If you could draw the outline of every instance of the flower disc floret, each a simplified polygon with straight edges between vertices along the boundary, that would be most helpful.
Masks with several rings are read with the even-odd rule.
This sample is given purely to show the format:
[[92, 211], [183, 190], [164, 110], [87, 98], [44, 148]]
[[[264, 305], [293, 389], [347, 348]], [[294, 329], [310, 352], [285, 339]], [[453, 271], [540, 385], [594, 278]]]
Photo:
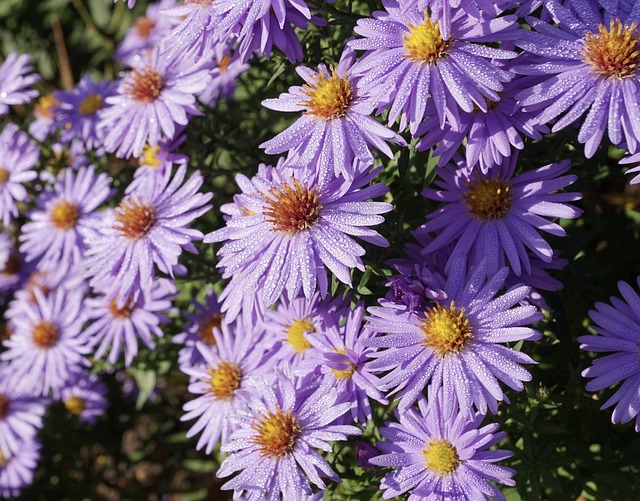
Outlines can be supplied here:
[[446, 55], [450, 42], [442, 38], [439, 23], [432, 20], [426, 11], [424, 23], [416, 25], [408, 24], [409, 30], [408, 34], [403, 35], [405, 53], [405, 57], [417, 62], [432, 64]]
[[3, 420], [8, 413], [10, 405], [10, 401], [7, 396], [1, 393], [0, 394], [0, 420]]
[[210, 391], [217, 400], [229, 400], [233, 398], [235, 392], [240, 386], [243, 377], [241, 369], [234, 363], [226, 361], [221, 361], [216, 368], [209, 369], [210, 375]]
[[34, 344], [41, 349], [48, 349], [54, 346], [57, 342], [59, 333], [57, 328], [53, 323], [43, 320], [34, 326], [32, 334]]
[[312, 346], [306, 338], [305, 333], [317, 331], [314, 324], [305, 318], [296, 320], [287, 328], [287, 341], [296, 352], [303, 353]]
[[466, 184], [466, 190], [463, 195], [463, 200], [469, 208], [469, 212], [480, 221], [488, 221], [502, 218], [509, 210], [511, 206], [512, 198], [508, 181], [504, 179], [477, 176]]
[[80, 215], [77, 207], [75, 204], [62, 199], [54, 207], [51, 212], [51, 222], [57, 229], [64, 230], [68, 230], [74, 228], [78, 221]]
[[79, 110], [82, 115], [87, 116], [95, 114], [99, 110], [103, 108], [104, 104], [103, 97], [99, 94], [93, 94], [84, 98], [81, 102], [79, 106]]
[[69, 398], [63, 403], [65, 407], [72, 415], [78, 416], [82, 414], [86, 407], [86, 403], [84, 399], [78, 396], [73, 396]]
[[1, 166], [0, 167], [0, 185], [4, 185], [9, 179], [10, 175], [9, 171], [5, 168]]
[[311, 114], [323, 119], [329, 120], [345, 116], [349, 106], [354, 97], [352, 85], [349, 78], [346, 74], [342, 77], [339, 76], [335, 68], [331, 67], [331, 73], [330, 77], [321, 71], [312, 76], [313, 82], [303, 86], [303, 92], [308, 96], [308, 100], [302, 101], [301, 105], [306, 106]]
[[431, 440], [422, 451], [426, 461], [426, 466], [438, 476], [454, 475], [460, 464], [460, 459], [457, 450], [453, 444], [447, 440]]
[[635, 75], [640, 63], [640, 34], [637, 22], [623, 25], [620, 18], [610, 20], [608, 28], [602, 23], [598, 22], [598, 33], [589, 32], [585, 34], [583, 54], [586, 62], [593, 67], [594, 72], [608, 78], [627, 78]]
[[164, 79], [160, 74], [157, 69], [147, 65], [146, 67], [133, 69], [125, 83], [124, 91], [131, 99], [140, 103], [150, 103], [158, 98], [165, 85]]
[[469, 321], [464, 312], [464, 308], [457, 309], [452, 301], [448, 308], [443, 307], [439, 304], [426, 310], [424, 314], [425, 318], [421, 320], [422, 325], [421, 329], [425, 335], [425, 339], [422, 344], [433, 349], [438, 356], [442, 357], [452, 354], [460, 354], [473, 338], [473, 333]]
[[145, 236], [156, 223], [156, 215], [152, 206], [148, 203], [143, 202], [135, 197], [130, 197], [123, 200], [115, 211], [115, 219], [114, 228], [124, 236], [133, 240], [137, 240]]
[[265, 221], [271, 223], [273, 231], [278, 231], [295, 234], [308, 229], [317, 222], [322, 207], [318, 199], [318, 190], [316, 186], [306, 186], [296, 179], [292, 178], [290, 183], [285, 183], [278, 187], [273, 187], [265, 197], [266, 203], [263, 212]]
[[272, 458], [278, 458], [292, 452], [298, 437], [302, 431], [302, 429], [296, 417], [291, 410], [284, 411], [278, 407], [273, 411], [269, 410], [266, 414], [258, 416], [258, 419], [250, 426], [258, 433], [251, 438], [251, 442], [255, 445], [263, 457]]

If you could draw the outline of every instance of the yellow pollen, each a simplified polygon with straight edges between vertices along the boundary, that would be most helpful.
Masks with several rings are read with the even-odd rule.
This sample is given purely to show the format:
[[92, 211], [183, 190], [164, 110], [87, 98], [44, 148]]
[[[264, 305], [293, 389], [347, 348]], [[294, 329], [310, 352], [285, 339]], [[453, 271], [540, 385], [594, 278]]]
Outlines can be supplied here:
[[103, 101], [102, 97], [98, 94], [94, 94], [86, 97], [81, 103], [78, 109], [82, 115], [87, 116], [95, 114], [98, 110], [102, 109], [103, 105]]
[[231, 61], [231, 57], [230, 55], [226, 55], [219, 61], [218, 66], [220, 70], [221, 73], [225, 73], [228, 69], [229, 65]]
[[160, 75], [156, 69], [150, 66], [145, 67], [132, 70], [125, 85], [125, 93], [133, 100], [142, 103], [150, 103], [157, 99], [164, 87], [164, 80]]
[[130, 296], [122, 307], [118, 306], [118, 302], [116, 298], [113, 298], [110, 302], [109, 307], [111, 314], [114, 318], [129, 318], [133, 312], [135, 308], [135, 304], [133, 303], [132, 296]]
[[155, 25], [154, 21], [146, 16], [140, 16], [133, 24], [133, 29], [135, 29], [139, 37], [144, 38], [148, 38]]
[[[357, 367], [350, 361], [346, 363], [349, 365], [349, 369], [344, 370], [340, 370], [332, 369], [335, 375], [337, 380], [344, 380], [351, 379]], [[334, 350], [338, 353], [346, 355], [346, 348], [341, 350]]]
[[57, 229], [65, 231], [73, 228], [76, 226], [79, 216], [79, 212], [77, 206], [64, 200], [57, 203], [51, 212], [50, 218], [53, 225]]
[[309, 188], [296, 179], [292, 179], [291, 184], [285, 183], [279, 188], [272, 188], [268, 195], [263, 195], [266, 201], [263, 211], [264, 219], [272, 224], [272, 230], [295, 234], [308, 229], [315, 224], [319, 217], [322, 206], [319, 202], [318, 192], [316, 187]]
[[452, 354], [459, 354], [469, 343], [473, 337], [472, 330], [468, 319], [464, 313], [464, 308], [457, 309], [452, 301], [449, 309], [444, 308], [438, 303], [433, 307], [427, 308], [425, 312], [425, 318], [421, 320], [422, 324], [421, 329], [425, 336], [425, 338], [422, 344], [433, 349], [438, 356], [443, 357]]
[[2, 451], [0, 449], [0, 468], [2, 468], [6, 467], [7, 463], [7, 459]]
[[48, 349], [54, 346], [58, 339], [58, 330], [56, 326], [49, 322], [44, 320], [42, 320], [33, 328], [32, 335], [34, 343], [37, 347], [44, 349]]
[[2, 185], [6, 184], [10, 177], [10, 172], [5, 168], [0, 166], [0, 185]]
[[123, 200], [115, 211], [116, 222], [113, 226], [125, 237], [136, 240], [145, 236], [156, 223], [156, 216], [154, 210], [150, 205], [141, 203], [134, 198], [130, 197]]
[[308, 319], [304, 318], [293, 322], [287, 329], [287, 340], [297, 353], [302, 353], [312, 346], [305, 337], [304, 334], [308, 332], [316, 332], [315, 326]]
[[427, 467], [439, 476], [444, 476], [454, 474], [461, 462], [456, 449], [448, 440], [431, 440], [422, 451], [425, 458]]
[[206, 318], [202, 320], [198, 323], [198, 327], [197, 334], [201, 341], [211, 346], [215, 346], [216, 344], [215, 338], [213, 334], [213, 329], [215, 328], [220, 329], [224, 316], [222, 313], [212, 313]]
[[231, 400], [236, 390], [240, 387], [242, 379], [242, 373], [239, 367], [233, 363], [222, 361], [216, 369], [209, 368], [210, 386], [209, 392], [213, 395], [216, 400]]
[[508, 182], [497, 177], [493, 179], [481, 178], [467, 182], [467, 188], [463, 196], [463, 200], [469, 208], [469, 212], [475, 216], [477, 220], [486, 221], [499, 219], [507, 213], [511, 206], [512, 198]]
[[278, 405], [275, 412], [269, 411], [266, 415], [262, 414], [258, 418], [251, 426], [258, 434], [250, 439], [254, 445], [256, 445], [263, 457], [274, 458], [278, 458], [291, 453], [295, 446], [296, 441], [302, 430], [295, 415], [291, 411], [283, 412]]
[[160, 146], [153, 146], [146, 144], [143, 149], [141, 158], [140, 159], [140, 164], [151, 168], [155, 168], [159, 167], [162, 163], [158, 156], [161, 150]]
[[338, 75], [336, 70], [332, 65], [331, 70], [331, 76], [327, 77], [325, 73], [319, 72], [314, 75], [312, 84], [305, 84], [303, 87], [303, 93], [309, 98], [300, 103], [308, 108], [308, 113], [312, 114], [322, 119], [329, 120], [342, 117], [346, 115], [349, 105], [354, 97], [350, 81], [346, 74], [341, 79]]
[[439, 59], [445, 56], [450, 46], [450, 41], [446, 40], [442, 38], [438, 22], [431, 19], [426, 11], [424, 23], [417, 25], [408, 25], [410, 30], [409, 34], [403, 36], [404, 41], [405, 57], [413, 61], [423, 63], [433, 64]]
[[5, 395], [1, 393], [0, 394], [0, 421], [4, 419], [7, 415], [9, 411], [10, 403], [10, 402], [9, 398]]
[[72, 414], [78, 416], [85, 410], [86, 406], [86, 401], [82, 398], [78, 396], [72, 396], [64, 402], [65, 408]]
[[616, 78], [620, 79], [635, 76], [640, 62], [640, 35], [637, 31], [638, 24], [634, 22], [630, 25], [623, 25], [619, 18], [610, 21], [608, 28], [600, 22], [598, 26], [598, 33], [586, 33], [584, 40], [584, 47], [582, 53], [587, 63], [592, 66], [594, 72], [607, 78]]
[[37, 118], [46, 118], [48, 119], [53, 118], [54, 111], [53, 108], [61, 103], [53, 97], [53, 94], [49, 94], [40, 98], [36, 104], [34, 109], [34, 113]]

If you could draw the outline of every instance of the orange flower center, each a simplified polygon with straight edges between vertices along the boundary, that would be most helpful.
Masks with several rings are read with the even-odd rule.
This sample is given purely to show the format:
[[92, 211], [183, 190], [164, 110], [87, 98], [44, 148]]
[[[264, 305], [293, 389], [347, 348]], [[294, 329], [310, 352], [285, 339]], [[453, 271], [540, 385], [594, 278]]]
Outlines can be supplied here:
[[507, 181], [497, 178], [493, 179], [481, 178], [467, 183], [467, 189], [463, 196], [463, 200], [469, 208], [469, 212], [482, 221], [488, 221], [502, 218], [510, 209], [512, 198], [510, 190], [510, 186]]
[[210, 346], [215, 346], [216, 344], [215, 338], [213, 334], [213, 329], [215, 328], [220, 329], [224, 316], [222, 313], [212, 313], [204, 319], [199, 322], [198, 325], [197, 335], [202, 341]]
[[57, 342], [59, 333], [57, 327], [48, 321], [42, 320], [33, 329], [32, 333], [34, 344], [38, 347], [44, 349], [48, 349], [54, 346]]
[[62, 200], [56, 204], [51, 213], [51, 221], [54, 227], [63, 231], [72, 229], [76, 226], [79, 216], [79, 212], [77, 206], [64, 200]]
[[263, 457], [274, 458], [278, 458], [290, 453], [294, 449], [296, 441], [302, 430], [295, 415], [290, 411], [284, 412], [278, 406], [275, 412], [269, 411], [266, 415], [262, 414], [251, 426], [258, 434], [250, 439], [258, 448]]
[[210, 392], [216, 400], [231, 400], [236, 390], [240, 387], [242, 379], [242, 373], [239, 367], [233, 363], [222, 361], [216, 369], [209, 368], [210, 384]]
[[156, 216], [154, 210], [149, 204], [145, 204], [132, 197], [129, 197], [121, 202], [115, 213], [116, 222], [113, 227], [118, 230], [123, 236], [135, 240], [142, 238], [146, 235], [156, 222]]
[[155, 25], [154, 21], [146, 16], [140, 16], [133, 24], [133, 29], [135, 29], [139, 37], [144, 38], [148, 38], [151, 32]]
[[21, 266], [21, 262], [17, 253], [11, 252], [5, 263], [3, 268], [0, 270], [0, 274], [7, 275], [14, 275], [20, 271]]
[[53, 97], [53, 94], [49, 94], [41, 97], [36, 104], [34, 109], [34, 113], [37, 118], [45, 118], [49, 119], [53, 117], [54, 112], [53, 108], [59, 105], [61, 103]]
[[145, 67], [132, 70], [125, 85], [125, 93], [133, 100], [144, 104], [152, 102], [158, 98], [164, 86], [164, 81], [156, 69], [150, 66]]
[[118, 306], [118, 302], [116, 298], [113, 298], [110, 302], [109, 307], [111, 314], [114, 318], [129, 318], [135, 309], [135, 305], [132, 300], [131, 295], [124, 304], [123, 306]]
[[600, 22], [598, 26], [598, 33], [586, 33], [584, 40], [584, 47], [582, 52], [586, 62], [592, 66], [594, 72], [608, 78], [624, 78], [634, 76], [640, 63], [640, 34], [637, 29], [638, 24], [634, 22], [630, 25], [623, 25], [619, 18], [610, 21], [608, 28]]
[[425, 312], [425, 318], [421, 320], [422, 325], [421, 329], [425, 336], [421, 344], [428, 347], [432, 348], [438, 356], [443, 357], [452, 354], [459, 354], [469, 343], [473, 337], [472, 330], [469, 321], [464, 312], [464, 308], [458, 310], [452, 300], [449, 309], [443, 308], [439, 303], [434, 307], [427, 308]]
[[422, 24], [416, 25], [409, 24], [409, 34], [403, 36], [404, 41], [405, 57], [415, 62], [433, 64], [439, 59], [445, 56], [450, 46], [450, 41], [446, 40], [442, 38], [438, 22], [431, 19], [427, 12], [425, 12], [425, 20]]
[[230, 55], [226, 55], [219, 61], [218, 66], [220, 70], [221, 74], [222, 73], [226, 72], [231, 61], [231, 57]]
[[349, 105], [354, 97], [350, 81], [346, 75], [340, 79], [335, 68], [331, 66], [331, 76], [327, 77], [323, 72], [316, 73], [313, 78], [313, 83], [303, 85], [303, 93], [309, 97], [301, 103], [308, 108], [308, 112], [322, 119], [328, 120], [342, 117], [346, 115]]
[[0, 166], [0, 185], [2, 185], [6, 184], [10, 177], [10, 172], [5, 168]]
[[309, 188], [296, 179], [292, 179], [291, 184], [285, 183], [279, 188], [272, 188], [266, 197], [266, 206], [263, 210], [265, 221], [271, 223], [273, 231], [280, 231], [295, 234], [308, 229], [316, 223], [319, 217], [322, 206], [319, 202], [317, 188], [315, 187]]
[[1, 393], [0, 394], [0, 421], [4, 419], [7, 415], [9, 411], [10, 402], [9, 398], [5, 395]]

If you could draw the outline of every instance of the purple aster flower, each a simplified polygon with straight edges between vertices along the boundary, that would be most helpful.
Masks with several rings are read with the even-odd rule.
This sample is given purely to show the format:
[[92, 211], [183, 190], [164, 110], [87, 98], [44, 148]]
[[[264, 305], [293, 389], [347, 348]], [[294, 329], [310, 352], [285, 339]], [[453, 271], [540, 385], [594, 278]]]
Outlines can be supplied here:
[[157, 145], [162, 135], [172, 139], [176, 131], [176, 125], [187, 125], [189, 115], [201, 114], [195, 106], [195, 96], [205, 88], [210, 79], [208, 66], [203, 64], [196, 65], [188, 58], [167, 59], [167, 54], [156, 47], [139, 66], [128, 72], [119, 84], [117, 95], [105, 98], [110, 107], [105, 108], [102, 114], [103, 125], [108, 131], [104, 141], [106, 150], [120, 157], [139, 156], [147, 142], [153, 147]]
[[211, 453], [220, 439], [223, 445], [228, 444], [230, 434], [239, 427], [228, 418], [246, 406], [242, 392], [254, 385], [257, 378], [266, 377], [271, 373], [273, 364], [267, 362], [262, 341], [263, 331], [259, 333], [247, 326], [239, 318], [232, 324], [224, 324], [211, 332], [215, 342], [213, 347], [198, 341], [197, 348], [206, 363], [192, 368], [185, 367], [181, 369], [192, 378], [188, 390], [197, 397], [184, 405], [185, 414], [181, 418], [182, 422], [198, 418], [185, 436], [192, 437], [201, 433], [196, 449], [205, 448], [207, 455]]
[[374, 94], [379, 112], [389, 107], [389, 124], [400, 118], [400, 129], [404, 130], [408, 122], [413, 135], [424, 116], [429, 94], [433, 100], [441, 127], [447, 121], [456, 127], [459, 123], [459, 109], [469, 113], [476, 107], [486, 112], [488, 101], [499, 101], [499, 93], [513, 75], [491, 63], [490, 59], [509, 59], [516, 56], [515, 52], [484, 46], [483, 42], [499, 42], [513, 37], [517, 26], [517, 18], [513, 15], [498, 17], [486, 14], [479, 18], [471, 17], [461, 9], [452, 12], [447, 8], [429, 13], [425, 8], [419, 8], [419, 2], [408, 0], [384, 0], [386, 11], [374, 12], [374, 19], [359, 19], [354, 31], [365, 38], [348, 42], [353, 48], [367, 51], [354, 68], [354, 73], [362, 75], [361, 88]]
[[463, 144], [467, 167], [472, 169], [477, 163], [485, 174], [490, 167], [501, 163], [512, 154], [513, 148], [521, 151], [524, 147], [522, 135], [539, 140], [543, 137], [540, 133], [548, 133], [548, 128], [544, 125], [538, 124], [534, 114], [523, 111], [515, 98], [515, 94], [521, 91], [528, 81], [525, 77], [505, 83], [499, 101], [487, 101], [487, 111], [476, 108], [470, 113], [460, 113], [460, 123], [457, 128], [447, 124], [441, 127], [436, 109], [431, 100], [427, 105], [428, 118], [417, 128], [416, 136], [424, 136], [416, 147], [421, 150], [426, 150], [438, 144], [437, 148], [433, 151], [433, 155], [439, 157], [439, 166], [448, 162]]
[[626, 423], [635, 419], [635, 430], [640, 433], [640, 398], [637, 391], [640, 386], [640, 298], [629, 284], [620, 281], [617, 286], [624, 300], [614, 297], [610, 298], [610, 304], [599, 302], [595, 304], [595, 310], [589, 311], [589, 316], [594, 323], [593, 329], [599, 336], [590, 335], [578, 337], [581, 349], [598, 353], [604, 353], [608, 355], [595, 359], [590, 367], [581, 372], [584, 377], [593, 379], [586, 384], [587, 391], [598, 391], [618, 383], [622, 383], [611, 397], [600, 408], [605, 409], [615, 405], [612, 417], [612, 423]]
[[107, 387], [100, 377], [94, 374], [81, 370], [74, 374], [70, 381], [62, 389], [60, 393], [60, 398], [67, 410], [78, 418], [81, 422], [92, 425], [96, 422], [98, 418], [105, 414], [109, 404], [107, 397]]
[[44, 141], [50, 135], [56, 131], [55, 114], [59, 103], [54, 96], [54, 92], [40, 97], [34, 108], [34, 112], [35, 120], [30, 124], [28, 129], [30, 134], [38, 141]]
[[197, 60], [210, 53], [219, 41], [218, 35], [215, 30], [218, 20], [214, 6], [214, 0], [190, 0], [179, 6], [163, 11], [162, 14], [168, 18], [173, 19], [176, 26], [170, 34], [166, 36], [164, 42], [171, 54], [177, 57], [185, 57], [185, 54], [192, 53], [191, 60]]
[[356, 464], [360, 467], [364, 469], [371, 469], [376, 467], [370, 463], [370, 459], [376, 456], [380, 455], [380, 451], [374, 446], [367, 442], [359, 441], [356, 442], [355, 457]]
[[[304, 295], [291, 300], [284, 297], [279, 301], [275, 309], [268, 309], [265, 314], [263, 327], [267, 334], [266, 338], [273, 344], [274, 357], [280, 365], [289, 364], [297, 375], [304, 375], [315, 370], [318, 364], [322, 364], [322, 353], [314, 347], [314, 343], [311, 338], [333, 328], [337, 328], [340, 321], [345, 318], [348, 311], [348, 302], [340, 297], [322, 299], [317, 291], [309, 300]], [[306, 360], [313, 360], [303, 368], [301, 363]]]
[[9, 112], [9, 105], [25, 104], [38, 95], [38, 91], [31, 89], [26, 88], [40, 80], [40, 75], [29, 73], [34, 69], [30, 64], [30, 55], [24, 54], [19, 56], [15, 53], [10, 53], [2, 64], [0, 64], [0, 116]]
[[480, 427], [484, 416], [480, 412], [470, 417], [453, 409], [443, 401], [452, 397], [443, 390], [429, 396], [428, 402], [421, 398], [417, 409], [412, 408], [396, 414], [397, 422], [390, 422], [379, 431], [387, 441], [378, 443], [378, 447], [385, 453], [370, 459], [370, 463], [378, 466], [399, 468], [382, 478], [383, 499], [390, 499], [409, 492], [409, 501], [445, 499], [458, 500], [483, 500], [492, 499], [506, 501], [505, 497], [493, 483], [514, 486], [513, 477], [515, 470], [494, 464], [513, 455], [510, 451], [491, 449], [505, 437], [505, 432], [497, 432], [499, 425], [494, 423]]
[[456, 396], [462, 412], [471, 415], [473, 406], [484, 415], [489, 408], [495, 414], [498, 401], [506, 400], [499, 381], [517, 391], [524, 389], [522, 382], [531, 380], [531, 375], [520, 364], [535, 363], [530, 357], [519, 351], [506, 347], [504, 343], [525, 340], [538, 340], [541, 336], [539, 332], [527, 326], [541, 319], [543, 315], [532, 305], [517, 305], [528, 296], [530, 288], [522, 285], [510, 288], [501, 296], [495, 296], [503, 288], [509, 269], [505, 267], [488, 277], [485, 260], [467, 273], [464, 255], [458, 254], [445, 285], [446, 299], [426, 308], [421, 314], [412, 313], [405, 306], [381, 300], [381, 307], [371, 307], [367, 326], [380, 336], [362, 340], [365, 345], [386, 349], [374, 353], [368, 369], [378, 372], [390, 371], [381, 380], [387, 389], [393, 389], [401, 397], [399, 408], [403, 413], [418, 399], [429, 382], [435, 387], [443, 386]]
[[0, 370], [0, 454], [4, 453], [5, 457], [18, 452], [23, 441], [34, 439], [43, 425], [43, 417], [48, 403], [46, 399], [35, 397], [22, 389], [18, 389], [13, 383], [7, 373], [3, 373], [7, 370], [7, 365], [1, 365]]
[[241, 60], [239, 53], [236, 51], [232, 53], [229, 44], [225, 43], [218, 43], [216, 47], [215, 67], [210, 70], [211, 80], [207, 87], [198, 95], [198, 99], [208, 106], [214, 107], [218, 100], [231, 98], [235, 90], [235, 83], [238, 76], [248, 70], [250, 66]]
[[[320, 164], [331, 172], [322, 175], [334, 176], [342, 175], [352, 180], [356, 166], [368, 167], [373, 163], [372, 146], [377, 148], [390, 158], [394, 156], [386, 141], [392, 141], [406, 147], [404, 139], [371, 117], [371, 104], [361, 91], [358, 78], [354, 78], [351, 69], [356, 53], [348, 47], [343, 52], [337, 68], [328, 69], [324, 64], [320, 64], [317, 72], [302, 66], [296, 68], [297, 73], [305, 80], [306, 85], [293, 87], [276, 99], [268, 99], [262, 102], [265, 107], [280, 111], [305, 112], [294, 124], [274, 138], [260, 145], [269, 155], [290, 151], [288, 165], [299, 165]], [[356, 157], [360, 162], [354, 163]]]
[[81, 293], [55, 290], [46, 297], [38, 288], [33, 291], [36, 300], [34, 304], [26, 303], [22, 305], [22, 314], [11, 317], [16, 329], [9, 339], [4, 342], [7, 351], [0, 355], [0, 360], [10, 362], [9, 374], [12, 381], [18, 386], [35, 395], [47, 395], [51, 389], [56, 394], [68, 381], [73, 370], [89, 363], [85, 357], [90, 351], [87, 337], [81, 330], [86, 319], [82, 309], [83, 303]]
[[176, 131], [174, 139], [161, 139], [156, 147], [146, 144], [141, 155], [138, 159], [138, 166], [135, 171], [133, 179], [124, 192], [128, 194], [137, 191], [144, 190], [147, 185], [161, 184], [163, 180], [172, 170], [174, 165], [187, 165], [189, 158], [188, 156], [174, 152], [186, 139], [186, 135], [182, 133], [184, 129], [181, 125]]
[[95, 225], [97, 217], [95, 212], [98, 206], [108, 199], [111, 193], [109, 177], [106, 173], [96, 175], [94, 167], [80, 167], [77, 172], [69, 168], [60, 174], [53, 189], [42, 192], [36, 200], [38, 207], [29, 213], [29, 222], [23, 225], [20, 237], [21, 245], [20, 251], [25, 253], [27, 261], [41, 260], [56, 266], [67, 266], [80, 263], [86, 248], [84, 241], [89, 230]]
[[310, 337], [310, 342], [324, 357], [319, 368], [325, 379], [333, 382], [333, 386], [337, 388], [340, 401], [350, 402], [351, 408], [350, 416], [344, 418], [348, 422], [354, 421], [366, 425], [367, 421], [371, 419], [371, 408], [369, 398], [386, 405], [388, 402], [380, 390], [380, 380], [375, 376], [366, 362], [376, 349], [363, 345], [364, 341], [376, 335], [369, 330], [362, 328], [362, 320], [364, 312], [364, 306], [361, 301], [349, 314], [344, 325], [339, 327], [335, 326], [321, 331]]
[[209, 346], [216, 346], [216, 339], [213, 334], [213, 330], [220, 330], [225, 315], [221, 313], [221, 306], [215, 292], [211, 290], [206, 293], [204, 305], [192, 299], [191, 303], [196, 309], [195, 313], [184, 312], [184, 316], [187, 321], [186, 331], [173, 337], [173, 342], [184, 346], [179, 353], [179, 364], [181, 368], [186, 367], [190, 367], [203, 364], [205, 361], [200, 352], [196, 347], [197, 342], [201, 342]]
[[0, 451], [0, 497], [9, 498], [19, 495], [21, 490], [33, 483], [38, 461], [40, 458], [40, 444], [33, 440], [25, 440], [20, 445], [19, 450], [12, 454], [6, 455]]
[[[425, 197], [445, 203], [439, 210], [427, 216], [429, 220], [424, 226], [425, 230], [436, 233], [436, 237], [424, 250], [425, 255], [452, 243], [456, 245], [450, 256], [454, 256], [459, 252], [470, 253], [471, 263], [487, 257], [487, 274], [492, 275], [505, 265], [505, 257], [514, 273], [519, 276], [523, 273], [531, 274], [531, 266], [528, 249], [542, 261], [549, 263], [553, 260], [553, 249], [540, 234], [539, 230], [558, 236], [565, 236], [565, 231], [561, 226], [546, 219], [550, 217], [572, 219], [578, 217], [583, 211], [567, 203], [583, 198], [579, 193], [553, 193], [570, 185], [578, 178], [574, 175], [561, 175], [569, 170], [571, 163], [567, 160], [528, 171], [514, 176], [518, 156], [514, 154], [500, 165], [496, 165], [485, 174], [476, 170], [469, 171], [463, 161], [448, 165], [438, 171], [441, 180], [436, 181], [437, 189], [427, 188], [422, 192]], [[450, 270], [451, 258], [447, 265], [446, 271]]]
[[[630, 155], [621, 159], [619, 163], [625, 165], [631, 164], [632, 168], [628, 169], [625, 173], [628, 174], [640, 172], [640, 153]], [[630, 184], [635, 184], [640, 183], [640, 174], [635, 174], [635, 176], [631, 179]]]
[[22, 132], [13, 124], [8, 124], [0, 134], [0, 148], [3, 153], [0, 162], [0, 218], [4, 226], [10, 226], [14, 218], [18, 217], [18, 210], [16, 202], [25, 202], [28, 197], [24, 184], [37, 178], [37, 172], [33, 169], [38, 161], [40, 154], [39, 148], [29, 139], [28, 135]]
[[357, 236], [369, 243], [380, 246], [388, 246], [387, 240], [369, 226], [382, 223], [384, 219], [380, 214], [390, 211], [392, 207], [387, 203], [367, 201], [387, 193], [387, 187], [381, 184], [366, 187], [380, 170], [357, 176], [351, 183], [338, 178], [326, 183], [318, 178], [318, 172], [281, 166], [275, 169], [261, 165], [258, 174], [251, 180], [240, 174], [235, 177], [243, 193], [236, 196], [234, 204], [227, 204], [220, 209], [231, 216], [225, 227], [206, 235], [204, 242], [226, 242], [218, 252], [219, 260], [218, 267], [224, 270], [223, 277], [232, 279], [221, 295], [228, 320], [235, 318], [242, 307], [248, 322], [254, 310], [260, 311], [276, 302], [286, 289], [288, 298], [296, 298], [301, 290], [308, 299], [318, 290], [323, 298], [328, 288], [327, 267], [344, 283], [351, 284], [350, 268], [364, 269], [361, 258], [366, 251], [349, 236]]
[[182, 164], [171, 179], [169, 170], [161, 183], [150, 185], [126, 196], [115, 210], [109, 211], [96, 228], [101, 233], [88, 241], [86, 267], [92, 287], [108, 292], [112, 296], [116, 292], [120, 307], [134, 294], [150, 285], [155, 274], [154, 264], [164, 273], [173, 276], [173, 270], [183, 249], [197, 253], [191, 241], [202, 238], [202, 232], [188, 227], [191, 222], [209, 210], [207, 203], [213, 194], [197, 192], [204, 181], [198, 171], [184, 183], [187, 168]]
[[18, 285], [22, 278], [21, 272], [23, 268], [23, 258], [18, 251], [11, 238], [5, 232], [0, 232], [0, 304], [2, 304], [2, 298], [8, 297], [7, 293]]
[[237, 493], [246, 492], [247, 499], [275, 501], [285, 496], [294, 500], [312, 494], [309, 480], [323, 491], [327, 487], [320, 476], [327, 477], [333, 481], [340, 482], [339, 478], [327, 462], [315, 449], [331, 452], [330, 441], [346, 440], [349, 435], [357, 435], [362, 432], [354, 426], [331, 424], [349, 410], [350, 403], [337, 403], [337, 391], [325, 385], [314, 389], [296, 388], [292, 379], [276, 370], [275, 382], [263, 379], [256, 382], [255, 386], [247, 389], [245, 406], [231, 419], [240, 427], [231, 436], [230, 444], [222, 446], [222, 451], [230, 453], [223, 461], [216, 475], [222, 478], [239, 472], [223, 485], [222, 489], [234, 489]]
[[527, 20], [534, 30], [524, 32], [516, 43], [525, 50], [538, 56], [534, 62], [515, 67], [514, 71], [531, 75], [542, 75], [546, 77], [544, 81], [519, 93], [520, 104], [527, 110], [540, 112], [539, 119], [540, 123], [548, 123], [563, 115], [552, 127], [553, 132], [560, 130], [587, 114], [578, 134], [578, 142], [585, 144], [585, 156], [592, 157], [599, 145], [606, 129], [612, 143], [616, 145], [626, 144], [629, 151], [636, 152], [640, 138], [640, 119], [637, 111], [640, 106], [640, 75], [638, 68], [640, 61], [640, 31], [636, 28], [640, 17], [640, 5], [636, 4], [632, 11], [627, 13], [622, 10], [602, 13], [596, 3], [582, 0], [566, 0], [562, 6], [558, 0], [550, 0], [544, 4], [552, 14], [557, 26], [531, 18]]
[[88, 75], [84, 75], [73, 91], [54, 91], [54, 97], [58, 102], [54, 115], [55, 126], [61, 128], [61, 138], [62, 142], [68, 142], [75, 138], [79, 139], [90, 149], [101, 146], [106, 132], [99, 117], [100, 111], [104, 108], [106, 99], [115, 93], [114, 84], [107, 80], [96, 82]]
[[117, 299], [104, 294], [85, 300], [85, 312], [87, 319], [93, 322], [85, 330], [84, 335], [91, 338], [91, 345], [99, 345], [94, 356], [100, 360], [109, 349], [107, 360], [110, 364], [115, 364], [124, 348], [124, 366], [130, 366], [138, 351], [138, 339], [149, 349], [156, 348], [152, 337], [162, 337], [163, 333], [160, 327], [160, 323], [168, 323], [169, 319], [163, 313], [169, 312], [172, 308], [172, 301], [176, 294], [176, 289], [174, 283], [167, 279], [155, 280], [149, 290], [135, 296], [129, 296], [123, 304], [119, 304]]
[[176, 3], [175, 0], [161, 0], [148, 6], [144, 15], [137, 18], [115, 51], [115, 57], [124, 64], [129, 66], [136, 67], [144, 57], [144, 54], [159, 46], [163, 38], [170, 33], [173, 28], [178, 24], [178, 20], [170, 16], [165, 15], [163, 11], [174, 8]]

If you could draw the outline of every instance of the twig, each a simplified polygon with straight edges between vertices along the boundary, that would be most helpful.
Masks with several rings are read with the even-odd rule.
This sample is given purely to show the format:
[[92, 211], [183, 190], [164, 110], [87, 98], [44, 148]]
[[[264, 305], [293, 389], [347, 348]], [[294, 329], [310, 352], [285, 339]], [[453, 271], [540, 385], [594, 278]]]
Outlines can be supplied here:
[[56, 14], [51, 14], [51, 23], [56, 49], [59, 62], [59, 66], [62, 86], [66, 89], [73, 89], [74, 85], [74, 81], [69, 58], [65, 43], [64, 36], [59, 18]]

